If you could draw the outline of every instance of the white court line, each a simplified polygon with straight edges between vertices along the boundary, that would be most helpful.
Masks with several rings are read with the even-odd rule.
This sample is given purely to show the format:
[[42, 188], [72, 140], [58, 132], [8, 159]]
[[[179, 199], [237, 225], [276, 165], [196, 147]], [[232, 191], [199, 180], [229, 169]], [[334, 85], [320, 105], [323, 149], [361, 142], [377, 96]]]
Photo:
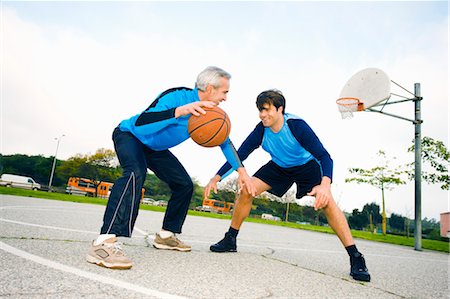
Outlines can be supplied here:
[[95, 234], [100, 234], [97, 232], [88, 231], [82, 230], [74, 229], [58, 227], [52, 226], [42, 225], [24, 222], [0, 218], [0, 221], [16, 224], [24, 225], [29, 226], [35, 227], [52, 229], [59, 230], [67, 231], [84, 233]]
[[[27, 210], [31, 210], [36, 211], [34, 210], [45, 211], [51, 211], [56, 210], [61, 211], [74, 212], [73, 208], [69, 208], [65, 206], [2, 206], [0, 209], [6, 210], [7, 209], [16, 209]], [[77, 211], [90, 212], [88, 211], [96, 212], [91, 209], [77, 209]]]
[[136, 231], [140, 233], [144, 236], [146, 236], [149, 234], [143, 230], [138, 228], [139, 227], [134, 226], [134, 231]]
[[[12, 220], [8, 219], [0, 218], [0, 221], [16, 224], [28, 226], [43, 228], [52, 229], [58, 230], [75, 232], [84, 233], [94, 234], [99, 235], [99, 232], [88, 231], [75, 229], [66, 228], [53, 226], [42, 225], [24, 222]], [[137, 229], [138, 232], [143, 234], [143, 236], [135, 236], [135, 238], [142, 238], [146, 236], [144, 235], [147, 235], [143, 230]]]
[[46, 259], [11, 246], [4, 243], [0, 241], [0, 249], [1, 249], [12, 254], [48, 267], [61, 271], [69, 273], [91, 280], [100, 282], [106, 284], [112, 285], [120, 288], [129, 290], [158, 298], [187, 298], [185, 297], [179, 296], [166, 293], [147, 288], [120, 280], [105, 276], [85, 271], [69, 266], [56, 262]]
[[[86, 231], [82, 230], [66, 228], [50, 226], [36, 224], [18, 221], [2, 218], [0, 218], [0, 222], [1, 221], [17, 224], [30, 226], [44, 228], [76, 232], [94, 234], [98, 235], [100, 233], [98, 232]], [[67, 210], [73, 213], [73, 210], [69, 210], [65, 207], [46, 207], [48, 206], [43, 207], [35, 206], [37, 207], [23, 206], [4, 206], [0, 208], [0, 210], [9, 209], [23, 209], [27, 210], [31, 209], [34, 210], [38, 209], [38, 210], [63, 211]], [[148, 234], [135, 226], [136, 231], [142, 234], [142, 236], [134, 236], [138, 238], [142, 238]], [[82, 212], [90, 212], [88, 209]]]

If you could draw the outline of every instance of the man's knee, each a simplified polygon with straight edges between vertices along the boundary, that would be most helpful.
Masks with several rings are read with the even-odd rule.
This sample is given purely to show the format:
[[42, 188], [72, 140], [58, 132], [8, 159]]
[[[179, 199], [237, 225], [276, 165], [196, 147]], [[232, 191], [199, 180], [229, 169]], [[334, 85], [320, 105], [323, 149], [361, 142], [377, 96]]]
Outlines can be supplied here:
[[147, 172], [147, 169], [145, 168], [137, 168], [133, 169], [130, 169], [124, 170], [123, 176], [127, 177], [131, 177], [135, 179], [136, 181], [136, 183], [143, 185], [145, 181]]
[[330, 198], [327, 203], [325, 207], [323, 207], [323, 209], [326, 214], [333, 214], [333, 212], [341, 212], [340, 208], [337, 205], [333, 198]]
[[186, 178], [186, 179], [182, 181], [177, 183], [175, 187], [173, 189], [174, 192], [178, 192], [190, 195], [190, 197], [193, 193], [194, 187], [194, 185], [191, 179], [190, 178]]
[[248, 191], [245, 187], [241, 189], [239, 196], [239, 201], [241, 201], [243, 203], [252, 203], [253, 199], [253, 197]]

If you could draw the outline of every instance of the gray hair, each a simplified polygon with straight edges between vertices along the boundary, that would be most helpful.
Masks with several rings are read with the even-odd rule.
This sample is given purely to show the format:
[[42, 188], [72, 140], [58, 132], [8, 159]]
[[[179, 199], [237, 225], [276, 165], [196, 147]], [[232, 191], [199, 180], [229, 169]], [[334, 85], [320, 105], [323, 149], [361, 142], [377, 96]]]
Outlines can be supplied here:
[[195, 85], [196, 88], [201, 91], [205, 91], [207, 86], [210, 84], [216, 88], [220, 86], [220, 79], [223, 78], [230, 79], [231, 75], [227, 72], [220, 68], [213, 66], [209, 66], [198, 75]]

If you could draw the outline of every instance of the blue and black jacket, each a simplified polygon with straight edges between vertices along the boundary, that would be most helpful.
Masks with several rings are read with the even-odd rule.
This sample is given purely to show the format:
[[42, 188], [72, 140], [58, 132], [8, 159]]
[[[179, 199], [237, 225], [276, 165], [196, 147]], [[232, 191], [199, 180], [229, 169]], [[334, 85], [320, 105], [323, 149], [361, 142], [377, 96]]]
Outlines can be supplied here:
[[[121, 122], [119, 126], [120, 130], [131, 133], [145, 145], [151, 149], [157, 151], [165, 150], [175, 146], [190, 138], [187, 128], [188, 122], [190, 115], [175, 118], [175, 108], [200, 100], [197, 89], [192, 89], [184, 87], [179, 87], [170, 89], [160, 94], [145, 111]], [[228, 138], [220, 147], [232, 169], [236, 169], [243, 166], [230, 139]]]
[[[321, 167], [323, 176], [327, 176], [332, 180], [333, 162], [330, 156], [316, 135], [307, 123], [302, 119], [292, 114], [284, 113], [284, 125], [279, 132], [274, 133], [270, 128], [266, 127], [260, 122], [245, 140], [237, 152], [241, 161], [243, 161], [256, 149], [260, 146], [271, 155], [272, 161], [281, 167], [286, 168], [303, 165], [314, 159], [318, 161]], [[227, 161], [220, 169], [217, 173], [223, 179], [231, 173], [231, 166]]]

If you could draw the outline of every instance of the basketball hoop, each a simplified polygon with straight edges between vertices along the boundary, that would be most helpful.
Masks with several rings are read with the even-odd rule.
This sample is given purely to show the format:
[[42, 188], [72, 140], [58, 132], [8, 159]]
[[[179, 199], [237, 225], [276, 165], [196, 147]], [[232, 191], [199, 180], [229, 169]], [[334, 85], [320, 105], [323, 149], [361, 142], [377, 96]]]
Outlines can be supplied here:
[[353, 112], [355, 112], [364, 110], [364, 104], [360, 102], [360, 100], [356, 98], [345, 97], [343, 98], [339, 98], [336, 102], [338, 106], [339, 112], [341, 113], [342, 119], [346, 119], [354, 117], [353, 116]]

